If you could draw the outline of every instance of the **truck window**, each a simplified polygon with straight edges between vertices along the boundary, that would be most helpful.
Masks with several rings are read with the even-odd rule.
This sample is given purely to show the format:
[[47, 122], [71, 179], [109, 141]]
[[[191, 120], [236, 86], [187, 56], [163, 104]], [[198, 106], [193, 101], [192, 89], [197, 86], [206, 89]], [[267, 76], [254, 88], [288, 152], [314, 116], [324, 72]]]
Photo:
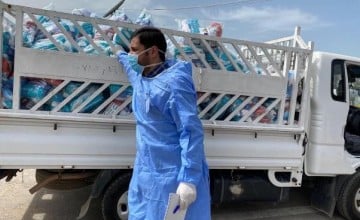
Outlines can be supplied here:
[[337, 101], [345, 102], [346, 101], [345, 90], [345, 82], [344, 65], [344, 61], [340, 60], [334, 60], [332, 63], [332, 73], [331, 86], [332, 98]]
[[355, 107], [360, 108], [360, 98], [359, 94], [360, 90], [360, 65], [350, 64], [346, 67], [349, 84], [349, 97], [350, 105]]

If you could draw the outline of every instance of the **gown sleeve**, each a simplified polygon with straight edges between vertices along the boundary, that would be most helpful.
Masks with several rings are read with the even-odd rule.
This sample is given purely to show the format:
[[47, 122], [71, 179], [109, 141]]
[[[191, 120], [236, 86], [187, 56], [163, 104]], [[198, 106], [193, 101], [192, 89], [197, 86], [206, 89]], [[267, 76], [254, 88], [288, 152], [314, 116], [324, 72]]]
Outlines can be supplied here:
[[204, 147], [203, 142], [204, 138], [203, 129], [200, 119], [198, 118], [196, 100], [196, 93], [192, 79], [190, 74], [188, 75], [177, 75], [172, 83], [172, 95], [169, 102], [170, 111], [176, 125], [178, 133], [180, 134], [180, 138], [179, 142], [181, 147], [181, 168], [177, 178], [179, 182], [186, 182], [198, 185], [203, 174], [203, 164], [205, 160]]
[[122, 66], [123, 70], [127, 75], [129, 82], [134, 86], [135, 81], [138, 74], [137, 72], [133, 70], [129, 63], [127, 58], [128, 54], [127, 53], [122, 51], [123, 52], [119, 52], [117, 56], [118, 60], [118, 61]]

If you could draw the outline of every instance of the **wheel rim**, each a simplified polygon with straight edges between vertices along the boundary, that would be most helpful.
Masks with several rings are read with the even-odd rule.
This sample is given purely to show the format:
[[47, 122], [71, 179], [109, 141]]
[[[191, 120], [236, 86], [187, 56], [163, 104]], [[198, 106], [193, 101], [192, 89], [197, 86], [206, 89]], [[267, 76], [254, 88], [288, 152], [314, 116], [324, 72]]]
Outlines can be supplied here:
[[120, 219], [123, 220], [129, 219], [128, 218], [128, 191], [126, 191], [126, 192], [122, 194], [118, 201], [117, 206], [117, 213]]
[[355, 203], [355, 207], [358, 213], [359, 211], [360, 213], [360, 187], [356, 192], [354, 203]]

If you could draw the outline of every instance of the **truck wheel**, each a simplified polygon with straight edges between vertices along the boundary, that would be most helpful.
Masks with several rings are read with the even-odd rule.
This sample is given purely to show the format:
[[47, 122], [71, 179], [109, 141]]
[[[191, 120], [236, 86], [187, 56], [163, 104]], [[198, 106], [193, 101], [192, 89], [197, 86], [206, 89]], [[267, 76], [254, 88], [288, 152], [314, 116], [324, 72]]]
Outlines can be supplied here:
[[344, 184], [340, 192], [339, 197], [337, 203], [337, 209], [340, 214], [347, 219], [350, 220], [360, 219], [360, 172], [357, 172], [357, 173], [350, 177], [348, 181]]
[[105, 192], [102, 202], [102, 212], [104, 220], [124, 220], [128, 219], [128, 189], [131, 178], [131, 173], [125, 173], [116, 178], [108, 187]]

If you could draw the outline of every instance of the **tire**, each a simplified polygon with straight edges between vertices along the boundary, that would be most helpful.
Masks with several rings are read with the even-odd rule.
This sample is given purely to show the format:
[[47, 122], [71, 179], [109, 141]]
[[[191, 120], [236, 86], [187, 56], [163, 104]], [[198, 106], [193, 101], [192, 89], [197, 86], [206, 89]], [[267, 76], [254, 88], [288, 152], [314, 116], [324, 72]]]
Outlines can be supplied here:
[[119, 176], [110, 183], [104, 194], [102, 202], [102, 212], [104, 220], [124, 220], [128, 219], [128, 205], [127, 200], [128, 196], [127, 196], [129, 184], [131, 179], [131, 173], [126, 173]]
[[[94, 170], [94, 176], [86, 178], [81, 179], [63, 180], [58, 180], [51, 182], [48, 184], [43, 187], [47, 189], [60, 190], [68, 190], [81, 188], [93, 184], [94, 181], [98, 172]], [[59, 172], [63, 172], [64, 174], [69, 173], [80, 173], [84, 171], [80, 170], [73, 170], [69, 171], [59, 170], [47, 170], [37, 169], [35, 174], [36, 182], [39, 183], [43, 182], [45, 180], [51, 176], [58, 174]]]
[[360, 220], [360, 172], [357, 172], [348, 179], [343, 185], [338, 198], [337, 205], [337, 209], [340, 214], [344, 217], [349, 220], [354, 220], [358, 219]]

